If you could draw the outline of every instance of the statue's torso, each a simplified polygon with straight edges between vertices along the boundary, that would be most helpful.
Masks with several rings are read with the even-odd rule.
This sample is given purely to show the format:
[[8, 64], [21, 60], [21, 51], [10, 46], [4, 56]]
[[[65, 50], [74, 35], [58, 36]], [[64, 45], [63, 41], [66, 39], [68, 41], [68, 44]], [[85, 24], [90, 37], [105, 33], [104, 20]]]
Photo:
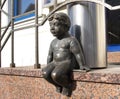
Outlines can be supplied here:
[[52, 43], [53, 53], [53, 61], [60, 62], [58, 61], [62, 62], [60, 61], [70, 60], [71, 61], [72, 54], [70, 50], [70, 47], [71, 37], [66, 37], [68, 38], [65, 38], [61, 40], [55, 39], [53, 45]]

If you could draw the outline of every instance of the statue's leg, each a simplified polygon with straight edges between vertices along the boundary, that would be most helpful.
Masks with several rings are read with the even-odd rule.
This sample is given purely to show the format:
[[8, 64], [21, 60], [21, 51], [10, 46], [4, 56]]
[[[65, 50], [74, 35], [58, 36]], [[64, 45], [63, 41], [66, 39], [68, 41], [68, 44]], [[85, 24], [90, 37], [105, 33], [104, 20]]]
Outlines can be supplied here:
[[71, 94], [72, 90], [72, 84], [71, 75], [70, 76], [71, 72], [70, 62], [68, 61], [64, 61], [66, 62], [62, 62], [57, 66], [55, 68], [51, 74], [53, 80], [57, 83], [63, 87], [63, 92], [61, 92], [65, 95], [69, 95], [68, 96]]
[[51, 72], [53, 71], [55, 67], [54, 63], [52, 63], [48, 64], [45, 68], [42, 69], [43, 78], [45, 79], [50, 83], [56, 86], [56, 91], [60, 93], [61, 93], [62, 89], [62, 87], [55, 82], [53, 80], [51, 76]]

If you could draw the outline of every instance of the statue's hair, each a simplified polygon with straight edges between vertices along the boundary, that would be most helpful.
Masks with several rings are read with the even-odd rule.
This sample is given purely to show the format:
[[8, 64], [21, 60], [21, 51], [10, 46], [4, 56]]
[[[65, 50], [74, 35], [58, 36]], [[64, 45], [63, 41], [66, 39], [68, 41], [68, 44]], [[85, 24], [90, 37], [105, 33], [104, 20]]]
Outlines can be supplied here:
[[51, 17], [50, 16], [48, 20], [51, 21], [54, 19], [58, 20], [60, 23], [64, 25], [69, 29], [71, 24], [69, 16], [66, 14], [61, 12], [59, 13], [54, 13]]

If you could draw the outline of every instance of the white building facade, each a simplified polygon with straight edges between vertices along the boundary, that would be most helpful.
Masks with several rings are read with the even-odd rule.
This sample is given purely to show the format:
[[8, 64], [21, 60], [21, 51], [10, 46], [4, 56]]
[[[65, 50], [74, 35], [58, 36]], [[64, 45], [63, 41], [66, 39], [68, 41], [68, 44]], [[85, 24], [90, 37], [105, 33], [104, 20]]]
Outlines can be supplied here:
[[[30, 28], [18, 30], [14, 32], [14, 62], [16, 66], [33, 66], [35, 63], [35, 27], [32, 27]], [[47, 21], [43, 26], [39, 26], [39, 63], [42, 64], [46, 64], [46, 62], [49, 46], [51, 41], [54, 37], [52, 35], [49, 30], [49, 24]], [[1, 58], [2, 59], [1, 64], [2, 67], [9, 67], [11, 62], [11, 38], [9, 38], [9, 39], [2, 51]], [[28, 26], [35, 25], [35, 15], [32, 16], [28, 15], [27, 17], [23, 18], [19, 18], [14, 21], [14, 29], [23, 28]], [[10, 15], [8, 17], [3, 11], [2, 14], [2, 33], [3, 33], [10, 20], [10, 16], [11, 12], [10, 13], [11, 5], [11, 0], [7, 0], [3, 8], [4, 11]], [[44, 7], [44, 1], [40, 0], [38, 0], [38, 9], [39, 23], [43, 20], [44, 16], [48, 15], [50, 11], [49, 12], [49, 8]], [[35, 4], [35, 0], [16, 0], [16, 2], [21, 4], [21, 7], [22, 7], [24, 8], [25, 4], [23, 7], [22, 4], [25, 3], [26, 3], [30, 1], [31, 3]], [[11, 29], [12, 28], [9, 28], [4, 37], [2, 41], [2, 45], [4, 41], [8, 34]], [[26, 6], [26, 9], [30, 6], [26, 4], [27, 8]], [[17, 8], [15, 8], [14, 7], [14, 11], [16, 11]], [[19, 6], [19, 11], [20, 9], [22, 10], [22, 8], [20, 8]], [[4, 1], [5, 0], [2, 0], [2, 4]], [[66, 12], [64, 9], [62, 11]], [[52, 5], [47, 5], [49, 6], [53, 5], [51, 4]], [[14, 0], [14, 4], [15, 2], [15, 0]], [[15, 5], [13, 6], [15, 7]], [[19, 1], [21, 2], [18, 2]]]

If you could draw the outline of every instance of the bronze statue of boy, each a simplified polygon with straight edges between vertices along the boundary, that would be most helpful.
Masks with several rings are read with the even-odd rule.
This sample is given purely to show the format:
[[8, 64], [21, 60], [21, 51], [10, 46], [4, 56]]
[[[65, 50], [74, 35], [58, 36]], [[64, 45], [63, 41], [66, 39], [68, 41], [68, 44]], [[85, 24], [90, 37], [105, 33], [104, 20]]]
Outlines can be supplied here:
[[73, 59], [75, 58], [79, 65], [79, 69], [88, 71], [90, 69], [84, 66], [83, 54], [80, 46], [78, 42], [75, 37], [71, 36], [68, 31], [69, 31], [70, 25], [71, 24], [70, 21], [69, 17], [64, 13], [55, 13], [49, 18], [50, 28], [51, 33], [56, 37], [51, 43], [50, 45], [49, 52], [47, 59], [47, 66], [42, 70], [43, 72], [43, 77], [49, 82], [56, 86], [56, 91], [68, 96], [71, 95], [72, 89], [72, 84], [71, 75], [70, 75], [75, 66], [74, 65]]

